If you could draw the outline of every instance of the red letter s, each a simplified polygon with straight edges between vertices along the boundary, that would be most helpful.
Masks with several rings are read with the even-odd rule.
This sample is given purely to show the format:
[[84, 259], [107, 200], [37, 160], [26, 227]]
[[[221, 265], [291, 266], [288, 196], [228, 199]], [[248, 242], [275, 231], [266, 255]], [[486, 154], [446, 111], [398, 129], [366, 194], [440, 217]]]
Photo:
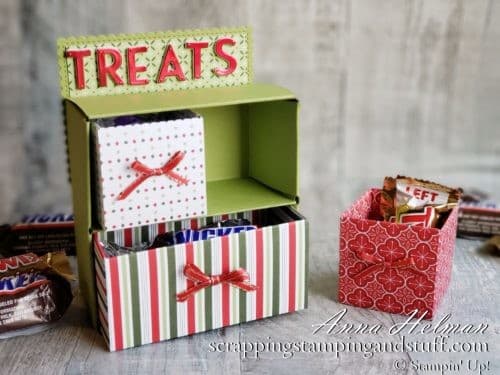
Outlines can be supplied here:
[[216, 55], [227, 62], [227, 68], [214, 68], [212, 71], [218, 76], [226, 76], [234, 72], [237, 67], [237, 60], [232, 56], [224, 52], [222, 47], [227, 44], [233, 46], [237, 43], [231, 38], [222, 38], [217, 40], [214, 46], [214, 50]]

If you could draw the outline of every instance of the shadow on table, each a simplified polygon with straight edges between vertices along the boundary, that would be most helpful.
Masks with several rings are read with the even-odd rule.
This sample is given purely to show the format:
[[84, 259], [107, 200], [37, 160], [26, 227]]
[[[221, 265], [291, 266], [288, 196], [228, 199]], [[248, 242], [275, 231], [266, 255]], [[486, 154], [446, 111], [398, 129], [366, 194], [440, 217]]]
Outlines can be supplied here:
[[491, 243], [488, 243], [487, 240], [486, 241], [482, 243], [479, 247], [476, 248], [476, 252], [480, 255], [483, 256], [492, 257], [500, 257], [500, 251], [497, 246]]
[[338, 270], [333, 271], [332, 269], [330, 273], [322, 272], [320, 273], [310, 272], [309, 277], [309, 295], [319, 295], [328, 299], [338, 302]]
[[75, 293], [72, 303], [64, 315], [56, 324], [54, 328], [67, 330], [70, 329], [74, 335], [79, 335], [79, 340], [88, 343], [90, 347], [97, 347], [107, 352], [108, 350], [103, 337], [92, 325], [89, 313], [82, 296], [77, 289], [73, 292]]

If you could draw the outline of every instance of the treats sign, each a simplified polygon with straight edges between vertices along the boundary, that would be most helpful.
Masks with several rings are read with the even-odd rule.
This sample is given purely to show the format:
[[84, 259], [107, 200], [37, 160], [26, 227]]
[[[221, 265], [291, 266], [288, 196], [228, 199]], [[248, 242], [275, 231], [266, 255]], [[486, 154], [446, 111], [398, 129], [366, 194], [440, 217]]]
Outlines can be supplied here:
[[58, 52], [61, 90], [63, 97], [77, 97], [166, 91], [173, 90], [244, 85], [251, 82], [251, 43], [249, 29], [220, 29], [110, 36], [104, 36], [60, 39], [58, 43]]

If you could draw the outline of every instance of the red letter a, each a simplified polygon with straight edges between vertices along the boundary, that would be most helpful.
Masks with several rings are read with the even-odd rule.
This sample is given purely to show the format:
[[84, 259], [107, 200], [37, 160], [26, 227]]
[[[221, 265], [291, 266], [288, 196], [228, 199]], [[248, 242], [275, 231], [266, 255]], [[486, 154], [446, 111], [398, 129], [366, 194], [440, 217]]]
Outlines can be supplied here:
[[[167, 77], [174, 76], [176, 77], [178, 81], [183, 81], [186, 79], [177, 57], [174, 50], [170, 44], [169, 44], [163, 59], [157, 79], [157, 83], [163, 83]], [[172, 70], [168, 69], [172, 66]]]

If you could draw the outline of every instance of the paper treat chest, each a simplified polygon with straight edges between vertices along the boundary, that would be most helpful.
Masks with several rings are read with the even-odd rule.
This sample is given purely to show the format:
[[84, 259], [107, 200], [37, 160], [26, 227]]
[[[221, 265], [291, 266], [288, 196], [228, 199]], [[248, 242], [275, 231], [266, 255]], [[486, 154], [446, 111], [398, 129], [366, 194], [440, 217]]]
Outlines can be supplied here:
[[435, 228], [387, 222], [373, 219], [379, 213], [380, 189], [371, 189], [364, 194], [347, 210], [342, 214], [340, 222], [339, 258], [339, 301], [346, 304], [398, 314], [421, 316], [427, 319], [434, 317], [437, 309], [450, 283], [457, 225], [458, 207], [452, 210], [441, 228]]
[[[298, 199], [298, 101], [290, 91], [274, 85], [253, 83], [251, 79], [251, 40], [247, 29], [218, 29], [145, 34], [62, 39], [58, 44], [62, 93], [67, 136], [69, 165], [74, 207], [80, 288], [88, 303], [93, 323], [100, 327], [111, 350], [117, 350], [297, 310], [307, 307], [308, 237], [307, 221], [295, 211]], [[202, 146], [205, 160], [198, 165], [205, 174], [198, 181], [205, 185], [206, 194], [196, 195], [202, 202], [198, 211], [184, 210], [185, 215], [159, 215], [136, 222], [118, 221], [118, 225], [103, 226], [99, 213], [99, 184], [104, 183], [96, 171], [96, 143], [92, 128], [96, 122], [119, 116], [135, 116], [190, 110], [202, 119]], [[111, 238], [122, 246], [153, 239], [156, 234], [187, 228], [198, 228], [207, 223], [235, 216], [245, 217], [263, 226], [254, 231], [111, 257], [103, 248], [100, 241]], [[182, 272], [187, 263], [193, 263], [209, 275], [217, 275], [240, 267], [246, 270], [258, 290], [248, 293], [225, 283], [208, 287], [183, 302], [176, 302], [175, 295], [191, 285]], [[134, 189], [128, 197], [138, 197], [148, 189], [156, 189], [168, 179], [158, 173]], [[165, 156], [153, 153], [143, 163], [155, 171], [179, 149], [166, 150], [169, 146], [165, 146]], [[183, 149], [185, 156], [174, 171], [179, 175], [188, 174], [189, 149]], [[146, 123], [143, 142], [157, 142], [161, 133], [150, 134]], [[122, 175], [126, 181], [114, 191], [119, 194], [122, 188], [133, 182], [138, 174]], [[134, 73], [130, 73], [131, 48], [135, 51]], [[99, 70], [107, 69], [107, 87]], [[140, 155], [130, 154], [128, 162], [140, 159]], [[159, 78], [166, 70], [169, 76], [159, 84]], [[165, 63], [175, 49], [177, 58]], [[139, 202], [129, 209], [144, 209]], [[176, 200], [167, 199], [166, 204], [178, 204]], [[109, 59], [98, 56], [107, 52]], [[188, 192], [187, 200], [195, 196]], [[151, 71], [141, 68], [154, 66]], [[192, 48], [192, 41], [200, 44]]]

